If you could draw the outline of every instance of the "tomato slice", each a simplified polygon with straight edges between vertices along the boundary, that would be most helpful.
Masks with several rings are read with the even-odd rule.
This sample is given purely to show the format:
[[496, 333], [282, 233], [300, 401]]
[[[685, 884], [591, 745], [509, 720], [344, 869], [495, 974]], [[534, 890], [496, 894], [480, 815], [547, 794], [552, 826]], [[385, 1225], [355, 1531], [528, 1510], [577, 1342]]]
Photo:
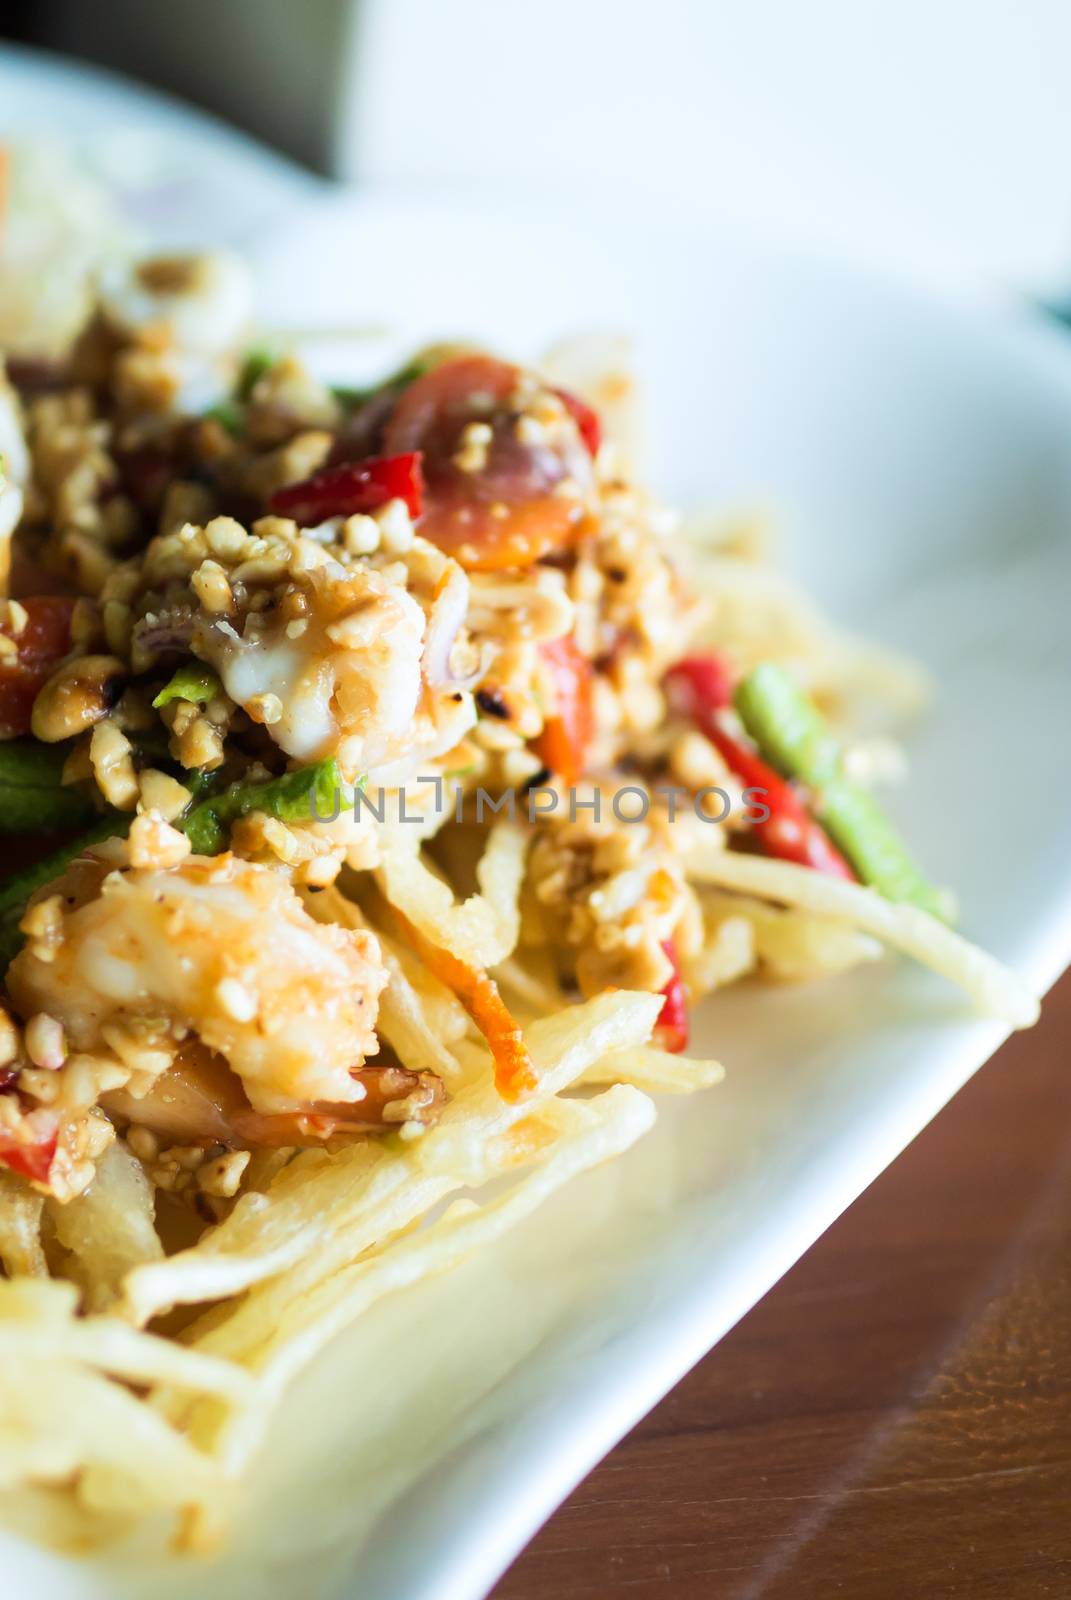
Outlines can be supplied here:
[[22, 630], [16, 633], [8, 616], [0, 621], [0, 634], [14, 642], [17, 654], [0, 654], [0, 738], [18, 737], [30, 732], [32, 707], [37, 694], [59, 662], [71, 649], [71, 619], [75, 602], [72, 596], [37, 596], [17, 602], [26, 610], [27, 620]]
[[577, 537], [585, 512], [585, 496], [592, 483], [591, 458], [573, 413], [557, 394], [520, 368], [484, 355], [467, 355], [444, 362], [410, 384], [402, 393], [385, 428], [383, 448], [390, 455], [421, 451], [426, 489], [421, 533], [472, 571], [485, 571], [525, 565], [569, 547]]

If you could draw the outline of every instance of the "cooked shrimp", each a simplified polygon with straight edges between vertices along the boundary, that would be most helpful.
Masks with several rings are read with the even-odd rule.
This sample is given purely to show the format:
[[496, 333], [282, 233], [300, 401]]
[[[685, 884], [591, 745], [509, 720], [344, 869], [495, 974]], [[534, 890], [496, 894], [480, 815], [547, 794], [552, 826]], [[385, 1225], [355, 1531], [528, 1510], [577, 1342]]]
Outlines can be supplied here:
[[[214, 858], [189, 857], [168, 870], [121, 867], [106, 873], [93, 897], [59, 912], [58, 937], [44, 950], [31, 940], [9, 968], [8, 987], [16, 1008], [26, 1016], [43, 1011], [62, 1023], [70, 1047], [84, 1052], [108, 1046], [134, 1067], [141, 1067], [146, 1030], [170, 1039], [172, 1048], [191, 1032], [226, 1061], [241, 1080], [252, 1108], [265, 1114], [301, 1110], [311, 1102], [352, 1103], [365, 1099], [365, 1090], [352, 1073], [378, 1047], [374, 1030], [379, 994], [387, 978], [373, 934], [315, 923], [282, 873], [226, 855]], [[158, 1070], [171, 1059], [158, 1049], [152, 1052]]]
[[223, 251], [215, 253], [163, 256], [137, 262], [115, 260], [101, 270], [98, 281], [99, 306], [107, 320], [118, 333], [133, 336], [164, 333], [185, 350], [211, 356], [230, 350], [246, 331], [250, 318], [252, 299], [251, 278], [247, 267], [239, 258]]
[[293, 574], [290, 597], [274, 614], [252, 612], [239, 632], [227, 619], [204, 619], [194, 631], [196, 653], [216, 668], [231, 699], [255, 716], [259, 706], [272, 705], [276, 713], [266, 724], [270, 736], [289, 756], [307, 761], [335, 755], [349, 779], [409, 759], [430, 759], [455, 746], [476, 720], [472, 698], [447, 686], [436, 692], [426, 685], [422, 669], [425, 641], [425, 613], [405, 585], [366, 565], [343, 567], [312, 546], [319, 564], [303, 566], [309, 539], [277, 540]]
[[104, 1109], [121, 1124], [143, 1126], [171, 1144], [243, 1147], [291, 1145], [308, 1146], [396, 1127], [406, 1119], [427, 1124], [436, 1118], [446, 1095], [442, 1081], [431, 1071], [414, 1072], [395, 1064], [361, 1068], [354, 1076], [366, 1094], [359, 1102], [342, 1105], [318, 1102], [299, 1112], [265, 1114], [251, 1109], [237, 1077], [197, 1041], [182, 1047], [175, 1064], [158, 1077], [147, 1094], [135, 1097], [128, 1089], [116, 1089], [103, 1098]]

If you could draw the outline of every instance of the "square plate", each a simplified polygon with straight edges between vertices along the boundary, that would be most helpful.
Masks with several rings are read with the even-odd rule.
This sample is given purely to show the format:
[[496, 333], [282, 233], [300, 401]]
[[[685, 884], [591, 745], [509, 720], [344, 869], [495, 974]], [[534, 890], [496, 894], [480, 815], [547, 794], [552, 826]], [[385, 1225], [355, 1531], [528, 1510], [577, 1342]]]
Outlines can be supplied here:
[[[964, 929], [1043, 987], [1071, 955], [1071, 757], [1063, 729], [1071, 681], [1065, 609], [1071, 590], [1071, 350], [1058, 333], [1007, 307], [955, 305], [763, 242], [647, 216], [574, 222], [436, 203], [390, 203], [337, 201], [296, 218], [262, 255], [266, 302], [291, 322], [384, 319], [409, 340], [471, 334], [523, 354], [591, 325], [634, 332], [652, 420], [652, 480], [670, 502], [774, 505], [785, 513], [785, 560], [844, 623], [917, 654], [935, 670], [939, 699], [911, 745], [913, 779], [893, 805], [924, 861], [960, 893]], [[751, 1306], [926, 1123], [1003, 1039], [1001, 1026], [969, 1016], [956, 991], [892, 958], [848, 977], [799, 989], [740, 988], [705, 1004], [696, 1029], [698, 1048], [727, 1062], [727, 1084], [690, 1102], [662, 1101], [657, 1128], [624, 1158], [573, 1183], [505, 1240], [452, 1275], [382, 1301], [296, 1384], [275, 1423], [229, 1548], [207, 1566], [152, 1556], [144, 1539], [77, 1563], [1, 1537], [6, 1575], [47, 1596], [203, 1595], [362, 1596], [362, 1600], [474, 1600], [580, 1477]], [[12, 1530], [33, 1510], [25, 1500], [3, 1517]]]

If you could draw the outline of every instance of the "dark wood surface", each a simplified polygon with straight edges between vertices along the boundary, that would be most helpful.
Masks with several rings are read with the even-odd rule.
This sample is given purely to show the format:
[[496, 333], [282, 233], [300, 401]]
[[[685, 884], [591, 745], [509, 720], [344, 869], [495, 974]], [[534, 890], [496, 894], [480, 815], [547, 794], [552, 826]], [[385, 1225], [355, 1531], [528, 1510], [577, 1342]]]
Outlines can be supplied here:
[[1071, 1595], [1071, 981], [1068, 974], [1049, 997], [1040, 1026], [1014, 1038], [768, 1296], [586, 1480], [539, 1534], [495, 1590], [495, 1600], [643, 1600], [646, 1596], [704, 1600], [916, 1600], [1030, 1600]]

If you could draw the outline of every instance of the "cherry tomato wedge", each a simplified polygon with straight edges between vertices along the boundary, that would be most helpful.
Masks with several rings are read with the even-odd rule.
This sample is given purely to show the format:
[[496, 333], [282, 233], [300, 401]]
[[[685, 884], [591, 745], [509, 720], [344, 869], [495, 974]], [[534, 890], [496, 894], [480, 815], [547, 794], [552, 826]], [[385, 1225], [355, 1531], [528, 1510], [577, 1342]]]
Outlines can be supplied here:
[[278, 490], [270, 498], [269, 507], [279, 514], [293, 517], [305, 526], [315, 525], [329, 518], [370, 512], [394, 499], [402, 499], [414, 519], [421, 514], [423, 484], [420, 455], [417, 451], [329, 467], [306, 479]]
[[485, 571], [528, 565], [542, 557], [568, 548], [576, 539], [584, 516], [583, 496], [593, 481], [590, 455], [569, 405], [519, 368], [484, 355], [466, 355], [442, 363], [414, 381], [401, 394], [384, 432], [384, 448], [392, 453], [421, 451], [426, 485], [425, 510], [420, 532], [470, 570]]
[[546, 722], [535, 742], [535, 750], [546, 769], [559, 775], [570, 785], [576, 782], [585, 770], [586, 754], [593, 733], [592, 672], [590, 662], [581, 654], [571, 637], [566, 637], [543, 644], [540, 653], [553, 681], [556, 711]]
[[25, 625], [16, 632], [9, 613], [0, 622], [0, 634], [15, 645], [16, 653], [0, 653], [0, 738], [18, 737], [29, 733], [34, 699], [58, 663], [71, 649], [71, 619], [75, 602], [72, 596], [38, 596], [18, 601], [28, 616]]
[[49, 1136], [36, 1142], [21, 1142], [11, 1133], [0, 1133], [0, 1166], [4, 1166], [22, 1176], [41, 1183], [47, 1183], [57, 1144], [57, 1135], [54, 1130]]

